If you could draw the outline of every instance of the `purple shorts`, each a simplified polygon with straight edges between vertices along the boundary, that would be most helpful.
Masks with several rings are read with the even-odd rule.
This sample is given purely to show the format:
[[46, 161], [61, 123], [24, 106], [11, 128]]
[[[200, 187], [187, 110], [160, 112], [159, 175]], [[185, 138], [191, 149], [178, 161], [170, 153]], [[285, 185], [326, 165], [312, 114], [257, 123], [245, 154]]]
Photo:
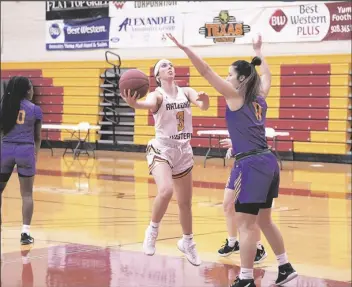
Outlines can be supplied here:
[[35, 146], [31, 144], [4, 143], [4, 141], [1, 145], [1, 157], [0, 174], [4, 174], [4, 175], [12, 173], [15, 165], [17, 166], [17, 170], [18, 174], [28, 177], [34, 176], [36, 172], [35, 150]]
[[270, 198], [274, 198], [278, 197], [280, 178], [280, 170], [275, 156], [271, 152], [257, 155], [253, 155], [239, 160], [234, 163], [230, 176], [226, 185], [226, 189], [234, 190], [235, 195], [235, 203], [265, 203]]

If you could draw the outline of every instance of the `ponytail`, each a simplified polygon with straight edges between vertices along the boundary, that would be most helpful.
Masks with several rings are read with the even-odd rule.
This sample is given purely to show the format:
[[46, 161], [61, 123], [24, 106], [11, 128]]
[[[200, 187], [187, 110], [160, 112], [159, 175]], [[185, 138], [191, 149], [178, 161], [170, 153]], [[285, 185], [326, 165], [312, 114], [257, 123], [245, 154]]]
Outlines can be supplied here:
[[254, 101], [258, 95], [261, 87], [261, 81], [259, 76], [254, 66], [260, 66], [262, 62], [259, 57], [254, 57], [250, 63], [246, 61], [242, 60], [243, 61], [237, 61], [232, 64], [235, 68], [238, 74], [238, 77], [245, 76], [245, 80], [240, 85], [239, 89], [242, 90], [245, 97], [245, 103], [248, 104]]
[[4, 94], [2, 98], [1, 113], [1, 124], [0, 128], [4, 135], [10, 132], [15, 125], [17, 120], [18, 115], [20, 108], [21, 101], [25, 98], [31, 86], [30, 82], [27, 78], [23, 77], [12, 77], [6, 87]]

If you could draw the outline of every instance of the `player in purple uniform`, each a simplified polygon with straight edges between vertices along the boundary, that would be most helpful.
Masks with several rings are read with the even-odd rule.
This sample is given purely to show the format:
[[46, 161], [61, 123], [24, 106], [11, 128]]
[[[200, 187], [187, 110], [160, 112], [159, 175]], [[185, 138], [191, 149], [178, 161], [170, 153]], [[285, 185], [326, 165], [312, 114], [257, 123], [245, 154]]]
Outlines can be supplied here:
[[3, 192], [16, 164], [20, 185], [20, 190], [22, 198], [22, 208], [23, 224], [20, 241], [22, 245], [32, 244], [34, 240], [30, 235], [30, 227], [33, 211], [33, 196], [32, 198], [34, 177], [36, 172], [36, 161], [41, 142], [41, 130], [42, 114], [41, 109], [30, 101], [33, 97], [33, 87], [29, 79], [24, 77], [12, 77], [8, 83], [2, 101], [0, 118], [1, 140], [0, 189], [0, 201]]
[[[234, 195], [233, 190], [225, 188], [224, 195], [224, 199], [223, 204], [227, 227], [228, 235], [229, 235], [224, 244], [218, 251], [219, 256], [228, 256], [233, 253], [238, 253], [240, 249], [239, 240], [236, 238], [237, 234], [237, 228], [235, 220], [235, 216]], [[262, 62], [261, 67], [261, 85], [262, 83], [261, 95], [266, 98], [269, 93], [271, 84], [271, 75], [269, 67], [265, 61], [264, 57], [261, 57]], [[260, 229], [257, 225], [256, 230], [257, 249], [254, 261], [255, 264], [260, 263], [268, 256], [264, 248], [264, 247], [261, 243], [261, 236]], [[253, 48], [257, 56], [261, 56], [261, 51], [262, 41], [260, 36], [257, 41], [253, 41]], [[231, 140], [229, 140], [229, 148], [231, 145], [231, 157], [233, 153]], [[227, 142], [226, 140], [223, 142]]]
[[256, 253], [256, 236], [257, 231], [256, 224], [260, 227], [277, 257], [279, 265], [279, 273], [275, 284], [280, 285], [290, 281], [298, 275], [289, 262], [281, 233], [273, 222], [271, 216], [272, 199], [278, 197], [280, 170], [276, 158], [268, 148], [265, 133], [265, 125], [267, 105], [264, 97], [260, 95], [261, 89], [261, 83], [260, 78], [256, 71], [255, 66], [260, 65], [261, 61], [260, 57], [255, 57], [250, 63], [243, 60], [234, 62], [229, 68], [229, 74], [226, 80], [222, 79], [212, 68], [189, 48], [179, 43], [172, 35], [167, 35], [180, 49], [184, 51], [200, 74], [225, 98], [227, 104], [226, 119], [235, 157], [235, 162], [228, 181], [226, 188], [233, 191], [236, 214], [236, 221], [240, 235], [240, 245], [241, 269], [240, 274], [231, 287], [255, 287], [253, 276], [253, 259]]

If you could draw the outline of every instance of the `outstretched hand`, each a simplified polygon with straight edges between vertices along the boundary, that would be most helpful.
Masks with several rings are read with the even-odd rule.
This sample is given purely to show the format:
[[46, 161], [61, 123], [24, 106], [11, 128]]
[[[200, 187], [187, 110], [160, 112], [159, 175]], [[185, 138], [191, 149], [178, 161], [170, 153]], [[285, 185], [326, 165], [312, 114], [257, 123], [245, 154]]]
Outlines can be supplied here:
[[171, 33], [167, 33], [167, 35], [166, 33], [167, 37], [175, 43], [175, 45], [181, 49], [183, 49], [186, 47], [178, 41]]
[[232, 148], [232, 143], [230, 139], [228, 138], [220, 140], [220, 145], [225, 148]]
[[254, 51], [260, 51], [262, 46], [262, 38], [261, 34], [259, 34], [257, 39], [254, 39], [253, 37], [252, 42]]
[[209, 100], [209, 97], [205, 92], [201, 91], [202, 92], [198, 92], [198, 96], [197, 101], [200, 101], [204, 102]]
[[134, 108], [135, 105], [137, 101], [138, 97], [138, 95], [136, 91], [135, 91], [133, 95], [131, 95], [131, 90], [129, 89], [128, 91], [124, 90], [122, 94], [121, 92], [121, 96], [124, 100], [130, 107]]

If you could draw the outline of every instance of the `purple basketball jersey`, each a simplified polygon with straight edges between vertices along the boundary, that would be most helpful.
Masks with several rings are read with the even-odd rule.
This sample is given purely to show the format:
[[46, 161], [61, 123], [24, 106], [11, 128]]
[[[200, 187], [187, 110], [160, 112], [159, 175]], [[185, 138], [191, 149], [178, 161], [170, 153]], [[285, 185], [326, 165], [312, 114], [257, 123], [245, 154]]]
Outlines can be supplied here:
[[42, 112], [39, 106], [37, 106], [29, 101], [25, 99], [21, 101], [20, 110], [18, 114], [17, 121], [15, 125], [11, 131], [3, 137], [2, 141], [9, 143], [34, 143], [34, 134], [35, 122], [38, 120], [42, 120]]
[[234, 154], [247, 152], [251, 150], [260, 149], [264, 149], [268, 147], [266, 138], [265, 133], [265, 127], [267, 107], [266, 101], [263, 97], [259, 96], [255, 102], [248, 104], [244, 104], [242, 108], [236, 111], [231, 111], [227, 105], [226, 112], [226, 117], [227, 125], [231, 141]]

